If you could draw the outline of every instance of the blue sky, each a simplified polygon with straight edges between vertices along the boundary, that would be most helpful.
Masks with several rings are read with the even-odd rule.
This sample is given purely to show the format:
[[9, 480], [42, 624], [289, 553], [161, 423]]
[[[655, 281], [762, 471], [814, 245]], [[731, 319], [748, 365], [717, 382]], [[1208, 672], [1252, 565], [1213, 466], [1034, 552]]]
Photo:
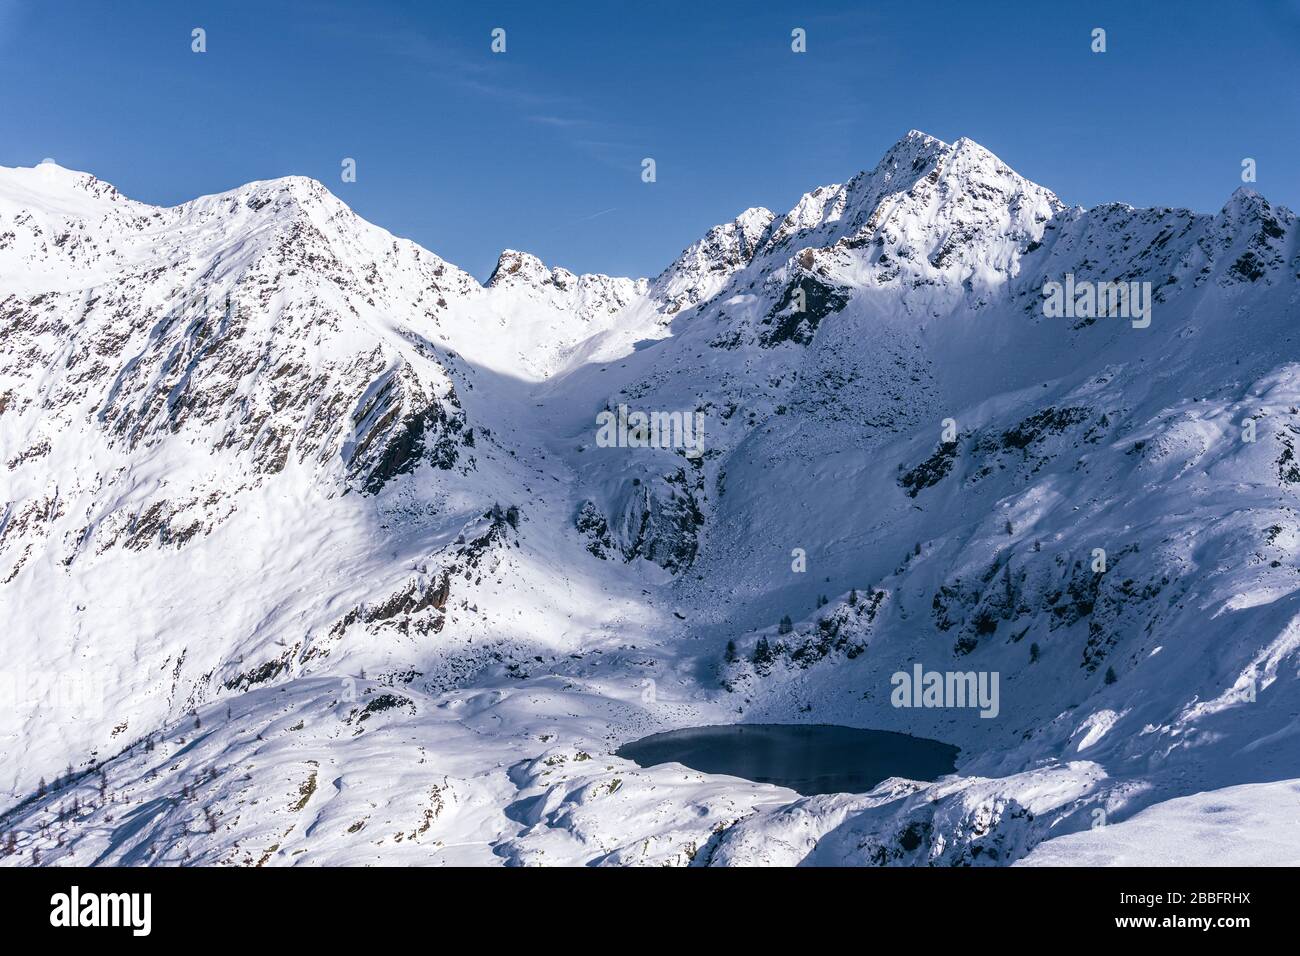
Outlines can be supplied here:
[[[1112, 200], [1216, 210], [1240, 183], [1241, 159], [1257, 159], [1259, 192], [1300, 209], [1300, 0], [1137, 2], [894, 2], [501, 2], [226, 0], [220, 2], [0, 0], [0, 165], [32, 165], [47, 156], [112, 182], [133, 198], [167, 205], [255, 180], [297, 173], [318, 178], [365, 217], [485, 278], [503, 247], [525, 249], [573, 270], [652, 276], [708, 228], [755, 204], [784, 212], [806, 191], [871, 167], [894, 140], [913, 127], [948, 140], [970, 136], [1072, 204]], [[791, 53], [790, 30], [807, 30], [808, 53]], [[207, 30], [208, 53], [191, 53], [191, 29]], [[1107, 29], [1107, 53], [1090, 52], [1092, 28]], [[340, 182], [342, 158], [356, 158], [357, 182]], [[489, 51], [494, 27], [506, 29], [507, 53]], [[642, 158], [656, 159], [657, 183], [641, 182]]]

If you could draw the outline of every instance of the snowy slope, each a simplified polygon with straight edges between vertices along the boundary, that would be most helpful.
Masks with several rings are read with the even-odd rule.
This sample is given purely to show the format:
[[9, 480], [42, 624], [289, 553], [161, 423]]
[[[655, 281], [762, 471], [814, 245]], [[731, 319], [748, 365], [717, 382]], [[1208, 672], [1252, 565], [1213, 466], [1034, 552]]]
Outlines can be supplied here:
[[[0, 832], [15, 834], [4, 863], [997, 864], [1094, 858], [1122, 834], [1174, 847], [1183, 796], [1231, 787], [1255, 827], [1300, 778], [1295, 437], [1300, 436], [1300, 235], [1294, 214], [1242, 189], [1219, 212], [1068, 206], [971, 141], [944, 142], [912, 131], [867, 172], [809, 193], [784, 216], [755, 208], [712, 230], [653, 280], [576, 275], [507, 249], [486, 286], [425, 250], [362, 221], [319, 184], [301, 177], [262, 182], [165, 210], [133, 202], [91, 176], [50, 166], [0, 170], [0, 598], [8, 653], [0, 727]], [[811, 796], [672, 766], [641, 770], [611, 751], [654, 729], [740, 720], [829, 722], [904, 731], [960, 745], [958, 775], [933, 784], [889, 780], [870, 795]], [[1000, 674], [1001, 714], [890, 706], [890, 674], [913, 666]], [[1042, 288], [1064, 278], [1151, 282], [1151, 322], [1045, 316]], [[705, 450], [599, 447], [595, 416], [617, 406], [703, 415]], [[1295, 813], [1278, 807], [1279, 846], [1297, 845]]]

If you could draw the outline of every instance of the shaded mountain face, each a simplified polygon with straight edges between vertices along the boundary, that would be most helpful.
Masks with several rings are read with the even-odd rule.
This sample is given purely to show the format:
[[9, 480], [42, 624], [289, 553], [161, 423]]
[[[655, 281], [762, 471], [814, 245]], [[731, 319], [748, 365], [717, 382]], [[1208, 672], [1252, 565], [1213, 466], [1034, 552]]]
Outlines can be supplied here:
[[[361, 220], [320, 184], [300, 177], [258, 183], [167, 209], [138, 204], [91, 176], [51, 166], [0, 170], [0, 596], [9, 636], [0, 737], [0, 830], [18, 835], [6, 862], [657, 862], [1008, 863], [1049, 839], [1195, 791], [1300, 777], [1291, 739], [1297, 707], [1300, 385], [1295, 325], [1300, 309], [1300, 241], [1294, 214], [1242, 189], [1216, 214], [1111, 205], [1074, 209], [965, 138], [950, 145], [913, 130], [867, 172], [808, 193], [784, 216], [756, 207], [711, 230], [654, 279], [577, 275], [508, 249], [485, 285], [433, 254]], [[637, 768], [611, 753], [622, 741], [662, 728], [741, 720], [836, 722], [913, 733], [962, 746], [957, 777], [933, 785], [888, 780], [869, 796], [809, 798], [743, 781]], [[999, 675], [999, 714], [892, 705], [891, 677], [914, 667]], [[795, 804], [808, 829], [797, 840], [785, 831]]]

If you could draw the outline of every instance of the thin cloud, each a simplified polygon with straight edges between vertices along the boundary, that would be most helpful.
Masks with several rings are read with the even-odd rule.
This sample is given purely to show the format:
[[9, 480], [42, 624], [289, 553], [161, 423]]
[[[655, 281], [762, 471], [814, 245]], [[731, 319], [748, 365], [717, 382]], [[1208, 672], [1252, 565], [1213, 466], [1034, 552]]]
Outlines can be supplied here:
[[534, 115], [526, 118], [531, 122], [541, 125], [564, 129], [570, 129], [586, 127], [592, 125], [590, 120], [552, 115]]
[[543, 234], [546, 235], [554, 235], [567, 230], [574, 226], [599, 218], [613, 212], [617, 211], [620, 207], [611, 207], [588, 215], [579, 217], [572, 219]]
[[609, 167], [624, 170], [634, 167], [640, 157], [632, 158], [637, 148], [615, 139], [629, 135], [628, 129], [583, 115], [588, 107], [574, 96], [539, 91], [545, 85], [523, 75], [520, 67], [497, 56], [467, 54], [464, 50], [435, 39], [414, 28], [400, 27], [373, 27], [360, 31], [351, 22], [321, 23], [318, 28], [334, 36], [346, 37], [350, 43], [360, 39], [383, 48], [389, 58], [416, 66], [423, 74], [462, 91], [501, 103], [517, 111], [522, 121], [570, 135], [563, 138], [566, 145]]

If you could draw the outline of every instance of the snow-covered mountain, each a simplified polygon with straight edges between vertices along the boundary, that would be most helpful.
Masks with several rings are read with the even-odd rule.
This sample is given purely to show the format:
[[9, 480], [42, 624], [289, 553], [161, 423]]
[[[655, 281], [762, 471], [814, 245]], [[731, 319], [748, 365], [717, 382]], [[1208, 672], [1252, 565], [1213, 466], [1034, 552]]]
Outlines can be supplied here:
[[[993, 864], [1130, 859], [1134, 838], [1182, 860], [1189, 816], [1222, 835], [1268, 820], [1275, 854], [1296, 861], [1300, 721], [1300, 462], [1300, 233], [1293, 213], [1240, 189], [1219, 212], [1068, 206], [969, 139], [948, 144], [914, 131], [847, 183], [814, 189], [784, 216], [756, 207], [711, 230], [654, 279], [577, 275], [508, 249], [485, 285], [424, 249], [361, 220], [317, 182], [297, 177], [257, 183], [167, 209], [135, 203], [95, 177], [53, 166], [0, 170], [0, 604], [6, 631], [0, 740], [0, 861], [8, 864], [713, 863]], [[660, 729], [740, 721], [836, 723], [907, 732], [960, 745], [957, 774], [933, 783], [890, 779], [868, 794], [815, 796], [669, 765], [643, 769], [612, 754], [621, 743]], [[1000, 675], [1000, 712], [891, 706], [891, 675], [917, 666]], [[1045, 310], [1046, 286], [1150, 282], [1149, 320]], [[632, 410], [702, 421], [702, 447], [607, 447], [599, 422]]]

